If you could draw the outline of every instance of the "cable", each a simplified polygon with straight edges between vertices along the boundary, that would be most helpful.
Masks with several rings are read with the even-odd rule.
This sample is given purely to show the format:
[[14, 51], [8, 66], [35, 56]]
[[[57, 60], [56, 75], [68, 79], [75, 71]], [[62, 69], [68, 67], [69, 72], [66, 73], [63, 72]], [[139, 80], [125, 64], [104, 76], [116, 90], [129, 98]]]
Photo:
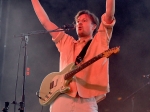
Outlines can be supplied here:
[[43, 112], [43, 107], [42, 105], [41, 112]]

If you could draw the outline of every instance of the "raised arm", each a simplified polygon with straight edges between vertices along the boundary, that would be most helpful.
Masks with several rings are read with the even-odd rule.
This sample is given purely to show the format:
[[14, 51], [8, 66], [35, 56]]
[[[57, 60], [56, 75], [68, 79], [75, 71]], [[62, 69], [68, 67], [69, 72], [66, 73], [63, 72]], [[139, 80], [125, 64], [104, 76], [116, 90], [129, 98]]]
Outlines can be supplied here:
[[[48, 16], [41, 5], [39, 1], [40, 0], [31, 0], [34, 10], [39, 20], [43, 26], [47, 31], [53, 30], [57, 28], [59, 28], [52, 22], [51, 22]], [[50, 33], [52, 37], [56, 38], [55, 37], [57, 36], [58, 32], [52, 32], [54, 33]]]
[[106, 10], [105, 19], [106, 23], [109, 23], [107, 24], [111, 23], [114, 18], [115, 8], [115, 0], [106, 0]]

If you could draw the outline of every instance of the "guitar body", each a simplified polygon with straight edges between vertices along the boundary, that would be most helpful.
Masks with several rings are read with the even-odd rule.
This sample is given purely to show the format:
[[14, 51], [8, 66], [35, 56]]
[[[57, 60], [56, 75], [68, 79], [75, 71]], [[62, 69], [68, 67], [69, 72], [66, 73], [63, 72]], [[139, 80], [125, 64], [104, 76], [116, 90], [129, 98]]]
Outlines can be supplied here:
[[65, 80], [64, 78], [65, 74], [72, 70], [74, 66], [74, 63], [72, 63], [65, 68], [65, 69], [60, 72], [54, 72], [47, 75], [43, 80], [40, 87], [39, 94], [39, 101], [41, 105], [45, 106], [52, 103], [60, 94], [68, 92], [70, 89], [69, 84], [71, 80], [72, 79], [68, 80]]

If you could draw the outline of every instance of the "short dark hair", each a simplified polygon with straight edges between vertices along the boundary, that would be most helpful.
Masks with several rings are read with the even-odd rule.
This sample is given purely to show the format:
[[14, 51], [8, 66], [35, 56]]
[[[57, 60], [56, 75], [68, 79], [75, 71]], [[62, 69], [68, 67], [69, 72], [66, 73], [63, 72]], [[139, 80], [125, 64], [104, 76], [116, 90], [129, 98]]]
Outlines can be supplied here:
[[82, 10], [78, 12], [75, 17], [75, 22], [78, 18], [78, 17], [84, 14], [90, 15], [89, 16], [93, 24], [96, 24], [96, 28], [93, 32], [93, 35], [95, 35], [98, 29], [99, 24], [99, 20], [95, 14], [90, 12], [89, 10]]

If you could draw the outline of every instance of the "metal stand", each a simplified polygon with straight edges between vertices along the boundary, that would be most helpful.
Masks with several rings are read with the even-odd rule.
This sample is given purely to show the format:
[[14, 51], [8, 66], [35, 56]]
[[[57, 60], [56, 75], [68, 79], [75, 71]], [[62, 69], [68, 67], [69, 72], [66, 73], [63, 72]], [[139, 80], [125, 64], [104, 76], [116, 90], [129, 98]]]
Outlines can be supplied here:
[[37, 31], [33, 31], [28, 33], [18, 35], [14, 35], [14, 37], [23, 37], [27, 36], [40, 34], [44, 34], [52, 32], [56, 32], [65, 31], [69, 31], [71, 29], [67, 28], [63, 29], [62, 28], [58, 28], [53, 30], [48, 31], [44, 30]]
[[131, 98], [132, 102], [132, 112], [134, 112], [134, 95], [138, 93], [139, 91], [145, 87], [150, 84], [150, 81], [148, 82], [143, 86], [134, 92], [125, 99], [122, 101], [124, 102], [130, 98], [132, 97], [132, 100]]
[[1, 110], [4, 112], [8, 112], [9, 106], [9, 102], [5, 102], [5, 107]]
[[[16, 37], [22, 37], [23, 41], [25, 41], [24, 50], [24, 60], [23, 73], [23, 77], [22, 92], [22, 99], [20, 103], [19, 104], [20, 108], [18, 109], [20, 112], [24, 112], [25, 110], [25, 81], [26, 77], [24, 76], [26, 76], [28, 71], [27, 68], [27, 57], [28, 59], [27, 54], [27, 46], [29, 39], [29, 37], [30, 35], [41, 34], [52, 32], [58, 32], [68, 30], [66, 31], [71, 30], [69, 28], [65, 27], [64, 29], [60, 28], [54, 29], [56, 30], [46, 31], [34, 31], [29, 33], [13, 36]], [[4, 107], [3, 112], [7, 112], [8, 108], [7, 104], [5, 104], [5, 109]], [[12, 105], [13, 103], [16, 107], [17, 102], [16, 104], [16, 101], [13, 101]], [[15, 112], [15, 108], [16, 108], [15, 106], [14, 110]]]
[[26, 76], [25, 78], [27, 71], [26, 73], [27, 68], [26, 70], [27, 66], [27, 48], [28, 40], [29, 42], [28, 36], [24, 36], [23, 40], [25, 41], [24, 50], [24, 60], [23, 73], [23, 78], [22, 91], [22, 101], [20, 103], [20, 109], [19, 107], [20, 112], [24, 112], [25, 106], [25, 80]]

